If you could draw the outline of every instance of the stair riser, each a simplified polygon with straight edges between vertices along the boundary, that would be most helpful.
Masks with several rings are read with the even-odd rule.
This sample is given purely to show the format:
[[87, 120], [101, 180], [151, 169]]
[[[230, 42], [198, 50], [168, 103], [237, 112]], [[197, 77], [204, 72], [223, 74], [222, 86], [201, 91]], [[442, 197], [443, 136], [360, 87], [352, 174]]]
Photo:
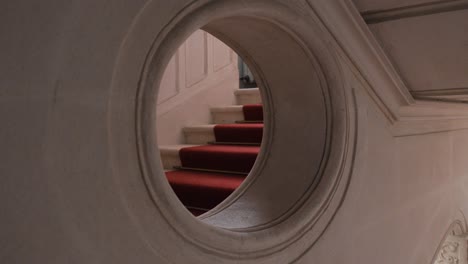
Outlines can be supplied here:
[[240, 106], [225, 108], [212, 108], [211, 111], [213, 119], [213, 124], [228, 124], [235, 123], [239, 121], [263, 121], [263, 108], [261, 105], [257, 105], [248, 105]]
[[212, 128], [201, 131], [184, 131], [185, 138], [185, 142], [188, 144], [207, 144], [208, 142], [212, 142], [216, 141], [214, 133], [213, 128]]
[[218, 124], [224, 124], [235, 123], [236, 121], [240, 121], [244, 120], [244, 115], [241, 108], [240, 107], [238, 111], [229, 111], [224, 112], [218, 111], [213, 111], [212, 113], [213, 119], [213, 123]]
[[174, 168], [175, 167], [181, 166], [180, 158], [178, 156], [174, 157], [175, 156], [169, 156], [161, 155], [161, 157], [164, 169], [166, 170], [170, 170]]
[[220, 125], [215, 127], [214, 130], [215, 137], [217, 142], [246, 143], [253, 143], [260, 144], [262, 140], [263, 132], [263, 125], [259, 124], [258, 125], [252, 124], [246, 124], [244, 125]]
[[213, 142], [229, 144], [235, 143], [240, 144], [260, 144], [262, 139], [263, 129], [263, 125], [249, 124], [238, 124], [234, 125], [229, 125], [204, 126], [196, 127], [188, 127], [184, 129], [185, 141], [187, 144], [202, 145], [207, 144]]
[[187, 154], [183, 153], [180, 153], [182, 166], [190, 168], [209, 169], [207, 170], [228, 171], [249, 173], [255, 162], [257, 154], [248, 154], [238, 155], [230, 153], [204, 153], [202, 156], [201, 153], [191, 154]]
[[246, 94], [238, 95], [236, 96], [237, 100], [237, 102], [239, 105], [256, 104], [261, 104], [261, 97], [259, 93], [257, 94]]
[[240, 89], [235, 91], [235, 95], [237, 100], [238, 105], [258, 104], [262, 104], [260, 90], [257, 88], [253, 88], [251, 89]]
[[178, 152], [173, 152], [161, 151], [161, 159], [163, 166], [164, 169], [167, 170], [172, 170], [174, 167], [181, 166], [181, 163], [180, 158]]

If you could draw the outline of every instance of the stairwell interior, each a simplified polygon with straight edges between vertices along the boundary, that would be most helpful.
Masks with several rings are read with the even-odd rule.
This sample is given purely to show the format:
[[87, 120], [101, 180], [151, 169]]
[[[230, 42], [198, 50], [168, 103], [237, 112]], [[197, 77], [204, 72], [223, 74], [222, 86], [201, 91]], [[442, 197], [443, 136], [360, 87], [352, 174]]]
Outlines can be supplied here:
[[214, 124], [206, 124], [185, 127], [184, 132], [187, 144], [179, 145], [159, 146], [167, 178], [176, 194], [184, 205], [195, 215], [199, 215], [213, 208], [225, 199], [242, 183], [254, 164], [260, 149], [263, 131], [263, 112], [258, 88], [236, 91], [239, 105], [211, 108]]
[[[160, 89], [158, 115], [161, 119], [157, 132], [162, 135], [158, 140], [161, 158], [167, 179], [175, 193], [185, 207], [195, 216], [199, 216], [214, 208], [239, 187], [248, 175], [254, 164], [260, 151], [263, 134], [263, 109], [259, 87], [239, 89], [239, 86], [246, 87], [244, 77], [239, 84], [238, 55], [214, 37], [201, 30], [194, 33], [181, 47], [168, 66], [174, 70], [166, 70]], [[166, 92], [171, 84], [176, 92]], [[194, 72], [198, 72], [198, 81]], [[171, 103], [172, 107], [164, 106]], [[163, 96], [170, 93], [172, 96]], [[189, 79], [194, 77], [195, 81]]]

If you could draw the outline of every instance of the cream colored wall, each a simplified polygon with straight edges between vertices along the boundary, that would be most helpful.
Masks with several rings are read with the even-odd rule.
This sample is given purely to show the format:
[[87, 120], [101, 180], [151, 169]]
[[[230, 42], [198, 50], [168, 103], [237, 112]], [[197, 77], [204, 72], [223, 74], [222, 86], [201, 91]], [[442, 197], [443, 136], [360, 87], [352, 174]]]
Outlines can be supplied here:
[[468, 56], [465, 51], [468, 40], [466, 32], [468, 25], [468, 9], [456, 11], [402, 19], [369, 25], [372, 31], [396, 66], [399, 70], [404, 80], [412, 91], [442, 90], [456, 88], [468, 88], [468, 77], [466, 73], [468, 66]]
[[239, 75], [237, 67], [237, 54], [222, 42], [205, 31], [198, 30], [189, 37], [180, 47], [169, 63], [166, 69], [160, 85], [157, 108], [158, 128], [158, 143], [162, 145], [185, 143], [182, 128], [188, 125], [207, 124], [211, 123], [210, 107], [215, 106], [232, 105], [235, 101], [234, 91], [239, 87]]
[[[125, 42], [130, 27], [146, 2], [137, 0], [129, 2], [87, 1], [69, 2], [49, 0], [39, 4], [16, 2], [3, 3], [0, 9], [0, 59], [0, 118], [2, 125], [0, 132], [0, 259], [2, 263], [122, 263], [173, 263], [174, 257], [185, 258], [184, 264], [194, 259], [183, 248], [174, 247], [172, 251], [161, 251], [147, 242], [148, 233], [160, 236], [170, 245], [175, 235], [165, 224], [163, 217], [138, 219], [155, 228], [143, 231], [130, 210], [127, 198], [140, 199], [149, 213], [153, 204], [146, 191], [138, 160], [137, 141], [134, 136], [135, 122], [125, 122], [133, 118], [137, 99], [134, 90], [139, 78], [118, 70], [130, 42]], [[350, 264], [399, 263], [428, 264], [450, 223], [461, 213], [468, 215], [468, 132], [442, 122], [437, 132], [400, 136], [393, 133], [393, 125], [363, 83], [350, 80], [346, 89], [356, 91], [358, 118], [358, 143], [353, 175], [344, 202], [331, 223], [318, 241], [299, 259], [298, 263]], [[139, 56], [129, 57], [126, 66], [140, 73], [154, 35], [146, 34], [149, 28], [140, 28], [142, 49], [135, 51]], [[154, 18], [154, 31], [162, 30], [166, 21], [184, 7], [185, 1], [158, 1], [158, 9], [167, 11]], [[421, 126], [432, 128], [434, 122], [420, 117]], [[133, 178], [136, 185], [125, 185], [122, 179]], [[109, 99], [125, 98], [125, 106]], [[116, 86], [129, 88], [124, 92], [116, 90]], [[333, 9], [325, 15], [335, 18]], [[215, 263], [208, 256], [203, 263]], [[445, 109], [452, 110], [460, 107], [448, 105]], [[124, 195], [123, 188], [133, 191]]]
[[468, 131], [464, 130], [396, 137], [391, 131], [385, 117], [362, 88], [358, 81], [350, 85], [356, 88], [356, 98], [358, 106], [359, 128], [357, 155], [354, 171], [346, 197], [334, 220], [316, 245], [312, 247], [298, 263], [371, 263], [388, 264], [401, 263], [430, 264], [451, 223], [457, 219], [463, 220], [468, 213], [468, 164], [465, 160], [468, 156]]

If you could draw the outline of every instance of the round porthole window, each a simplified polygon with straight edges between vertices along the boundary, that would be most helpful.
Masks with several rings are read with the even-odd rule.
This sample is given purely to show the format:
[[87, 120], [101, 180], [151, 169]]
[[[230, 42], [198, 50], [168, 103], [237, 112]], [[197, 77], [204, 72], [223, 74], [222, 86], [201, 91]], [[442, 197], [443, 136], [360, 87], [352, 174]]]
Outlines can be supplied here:
[[[190, 263], [206, 263], [207, 256], [214, 263], [289, 263], [309, 248], [323, 232], [335, 214], [344, 196], [352, 165], [354, 133], [352, 106], [336, 56], [325, 40], [328, 36], [323, 31], [309, 6], [293, 1], [254, 0], [247, 2], [232, 0], [210, 1], [206, 0], [183, 5], [174, 13], [162, 15], [156, 4], [146, 6], [135, 23], [128, 39], [149, 34], [146, 29], [156, 20], [165, 26], [154, 29], [154, 36], [143, 38], [149, 42], [143, 69], [139, 75], [136, 104], [136, 135], [140, 172], [153, 207], [143, 207], [132, 194], [136, 191], [124, 185], [125, 198], [148, 243], [162, 252], [171, 252], [171, 262], [182, 263], [190, 256]], [[156, 111], [158, 94], [165, 70], [175, 52], [186, 39], [200, 28], [225, 43], [243, 58], [255, 74], [255, 80], [262, 89], [261, 98], [264, 114], [263, 140], [261, 150], [248, 178], [232, 194], [213, 209], [198, 218], [192, 217], [178, 200], [167, 180], [157, 140], [158, 120]], [[125, 61], [140, 44], [133, 40], [125, 48], [126, 54], [119, 65], [125, 65]], [[177, 254], [172, 249], [183, 246], [185, 254]], [[137, 181], [122, 175], [123, 182]], [[152, 232], [151, 224], [159, 226]], [[119, 100], [129, 100], [120, 94]]]
[[169, 183], [182, 204], [195, 216], [204, 215], [223, 201], [247, 179], [260, 151], [263, 137], [264, 119], [261, 91], [255, 80], [255, 75], [240, 56], [217, 38], [203, 30], [197, 30], [179, 47], [166, 68], [157, 89], [158, 90], [156, 131], [162, 164]]

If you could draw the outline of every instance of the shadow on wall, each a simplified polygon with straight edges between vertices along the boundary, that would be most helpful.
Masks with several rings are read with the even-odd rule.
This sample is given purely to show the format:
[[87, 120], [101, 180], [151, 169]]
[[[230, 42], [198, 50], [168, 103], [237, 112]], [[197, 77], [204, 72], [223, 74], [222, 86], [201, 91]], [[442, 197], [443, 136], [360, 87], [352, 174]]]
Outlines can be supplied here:
[[239, 88], [243, 89], [244, 88], [254, 88], [258, 87], [254, 77], [252, 73], [249, 68], [239, 55], [238, 59], [239, 77]]

